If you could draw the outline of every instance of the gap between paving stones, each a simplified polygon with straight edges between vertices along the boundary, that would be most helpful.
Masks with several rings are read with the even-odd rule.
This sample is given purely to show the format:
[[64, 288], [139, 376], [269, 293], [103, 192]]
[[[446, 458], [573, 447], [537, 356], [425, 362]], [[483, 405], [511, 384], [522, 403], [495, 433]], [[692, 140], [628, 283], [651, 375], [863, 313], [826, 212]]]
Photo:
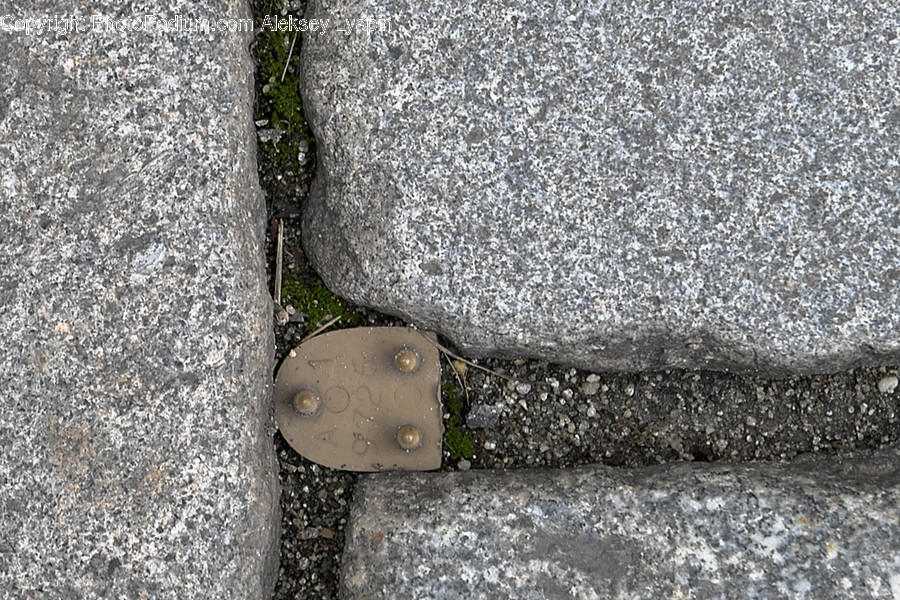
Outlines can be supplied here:
[[[726, 461], [783, 460], [810, 453], [836, 453], [897, 446], [900, 435], [900, 394], [895, 390], [897, 367], [863, 368], [841, 373], [775, 381], [726, 373], [679, 371], [626, 374], [595, 373], [534, 361], [487, 360], [478, 363], [509, 378], [512, 382], [457, 362], [458, 376], [447, 360], [442, 365], [442, 384], [447, 442], [442, 470], [543, 467], [554, 468], [593, 464], [635, 467], [678, 461]], [[283, 523], [281, 571], [275, 598], [337, 598], [341, 552], [356, 475], [320, 467], [300, 457], [276, 434], [276, 447], [281, 468]], [[258, 81], [259, 175], [268, 200], [269, 218], [285, 220], [285, 280], [319, 290], [320, 281], [305, 259], [302, 248], [299, 213], [315, 168], [315, 146], [295, 132], [296, 147], [305, 151], [298, 165], [286, 169], [273, 154], [273, 128], [259, 111], [266, 81]], [[317, 323], [309, 323], [311, 311], [288, 303], [294, 310], [287, 325], [276, 328], [277, 364]], [[364, 309], [347, 307], [358, 325], [406, 325], [401, 320]], [[284, 78], [296, 82], [302, 40], [298, 37]], [[262, 15], [276, 12], [276, 2], [260, 0], [253, 3], [258, 26]], [[271, 289], [274, 263], [274, 229], [270, 227], [267, 242]], [[295, 2], [283, 14], [302, 18], [306, 3]]]

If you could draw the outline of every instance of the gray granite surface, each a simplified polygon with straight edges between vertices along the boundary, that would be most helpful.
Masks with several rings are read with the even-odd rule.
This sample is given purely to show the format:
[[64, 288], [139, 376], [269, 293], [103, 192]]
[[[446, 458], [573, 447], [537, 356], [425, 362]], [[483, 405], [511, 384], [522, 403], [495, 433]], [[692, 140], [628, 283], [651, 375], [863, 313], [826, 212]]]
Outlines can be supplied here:
[[776, 598], [900, 598], [900, 454], [897, 450], [870, 455], [799, 459], [791, 463], [743, 465], [681, 463], [631, 470], [591, 467], [566, 470], [474, 471], [460, 473], [380, 474], [363, 477], [356, 490], [344, 558], [342, 589], [344, 599], [414, 598], [447, 599]]
[[536, 357], [596, 370], [637, 370], [688, 367], [751, 371], [773, 376], [838, 370], [861, 364], [889, 364], [900, 359], [900, 168], [900, 11], [892, 0], [805, 2], [787, 0], [726, 3], [709, 1], [552, 3], [515, 0], [437, 3], [396, 0], [311, 0], [307, 17], [331, 20], [329, 30], [306, 35], [303, 47], [305, 107], [319, 144], [319, 172], [304, 219], [307, 252], [328, 285], [350, 299], [444, 333], [468, 354]]
[[[246, 5], [238, 0], [157, 3], [135, 1], [78, 3], [47, 1], [7, 4], [0, 12], [0, 259], [0, 597], [20, 599], [159, 598], [270, 598], [277, 567], [278, 491], [271, 434], [272, 307], [266, 291], [262, 249], [264, 208], [257, 182], [252, 107], [251, 32], [132, 31], [131, 18], [154, 14], [166, 19], [249, 17]], [[48, 17], [43, 30], [15, 31], [17, 20]], [[101, 32], [91, 27], [93, 14], [113, 18], [113, 28]], [[64, 31], [64, 17], [80, 16], [79, 30]]]

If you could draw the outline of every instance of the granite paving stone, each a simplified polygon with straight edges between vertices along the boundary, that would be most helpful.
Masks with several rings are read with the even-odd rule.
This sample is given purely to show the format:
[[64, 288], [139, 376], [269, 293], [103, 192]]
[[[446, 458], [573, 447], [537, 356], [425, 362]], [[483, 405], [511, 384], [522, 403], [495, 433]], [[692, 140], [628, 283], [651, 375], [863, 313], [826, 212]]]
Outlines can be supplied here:
[[145, 1], [70, 3], [53, 0], [0, 6], [0, 276], [0, 597], [17, 599], [270, 598], [278, 564], [279, 507], [271, 424], [272, 306], [265, 287], [263, 244], [264, 203], [257, 183], [252, 106], [251, 31], [200, 30], [196, 19], [248, 19], [248, 8], [238, 0], [173, 1], [163, 5]]
[[318, 141], [319, 168], [304, 218], [305, 249], [326, 283], [342, 296], [444, 334], [470, 356], [532, 357], [594, 370], [724, 369], [778, 377], [900, 362], [900, 158], [900, 7], [891, 0], [753, 1], [738, 4], [699, 0], [554, 3], [514, 0], [422, 4], [408, 0], [311, 0], [307, 17], [330, 20], [330, 28], [305, 35], [303, 47], [305, 108]]
[[342, 572], [342, 596], [345, 600], [392, 598], [468, 599], [803, 598], [899, 598], [900, 590], [900, 450], [863, 455], [801, 458], [792, 462], [735, 465], [682, 463], [628, 470], [600, 466], [554, 470], [476, 471], [449, 473], [389, 473], [364, 476], [355, 491]]

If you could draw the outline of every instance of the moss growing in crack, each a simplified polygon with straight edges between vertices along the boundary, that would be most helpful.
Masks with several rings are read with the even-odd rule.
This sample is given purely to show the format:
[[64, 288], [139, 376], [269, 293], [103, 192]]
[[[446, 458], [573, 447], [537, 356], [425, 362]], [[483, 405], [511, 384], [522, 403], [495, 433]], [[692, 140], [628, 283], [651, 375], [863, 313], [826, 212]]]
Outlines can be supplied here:
[[444, 404], [450, 414], [461, 414], [464, 407], [462, 402], [459, 398], [456, 387], [451, 384], [442, 384], [442, 389]]
[[462, 430], [461, 421], [460, 417], [452, 417], [445, 422], [445, 430], [444, 445], [449, 453], [452, 460], [458, 460], [464, 458], [469, 460], [474, 459], [476, 455], [474, 445], [468, 437]]
[[307, 315], [308, 321], [308, 329], [315, 330], [339, 315], [342, 319], [333, 325], [336, 329], [361, 325], [365, 322], [363, 316], [351, 309], [345, 301], [335, 295], [319, 280], [305, 281], [296, 276], [283, 281], [282, 290], [283, 303], [292, 305], [296, 310]]
[[[257, 119], [268, 119], [270, 127], [280, 129], [282, 134], [276, 141], [263, 144], [264, 149], [271, 152], [273, 161], [284, 168], [297, 171], [301, 166], [298, 159], [301, 143], [305, 141], [309, 148], [313, 147], [315, 140], [304, 116], [299, 80], [299, 67], [301, 39], [297, 32], [279, 31], [277, 27], [264, 26], [258, 37], [259, 78], [263, 84], [258, 102]], [[282, 9], [279, 3], [275, 13], [270, 15], [272, 24], [288, 15], [281, 15]]]
[[456, 387], [446, 383], [442, 388], [445, 407], [450, 416], [444, 422], [445, 431], [444, 436], [444, 448], [449, 453], [451, 460], [474, 459], [476, 455], [474, 444], [465, 431], [462, 416], [464, 408], [463, 402], [459, 399]]

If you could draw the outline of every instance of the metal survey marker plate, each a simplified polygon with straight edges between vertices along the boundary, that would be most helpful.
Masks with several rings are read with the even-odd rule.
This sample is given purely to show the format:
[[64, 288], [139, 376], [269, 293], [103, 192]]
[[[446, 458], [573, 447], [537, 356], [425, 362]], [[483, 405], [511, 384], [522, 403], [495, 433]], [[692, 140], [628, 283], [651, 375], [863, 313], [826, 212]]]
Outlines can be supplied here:
[[283, 436], [296, 451], [310, 460], [329, 467], [355, 471], [407, 470], [431, 470], [440, 468], [442, 445], [442, 417], [439, 391], [440, 369], [438, 350], [422, 333], [400, 326], [341, 330], [314, 337], [293, 350], [280, 367], [275, 384], [276, 419]]

